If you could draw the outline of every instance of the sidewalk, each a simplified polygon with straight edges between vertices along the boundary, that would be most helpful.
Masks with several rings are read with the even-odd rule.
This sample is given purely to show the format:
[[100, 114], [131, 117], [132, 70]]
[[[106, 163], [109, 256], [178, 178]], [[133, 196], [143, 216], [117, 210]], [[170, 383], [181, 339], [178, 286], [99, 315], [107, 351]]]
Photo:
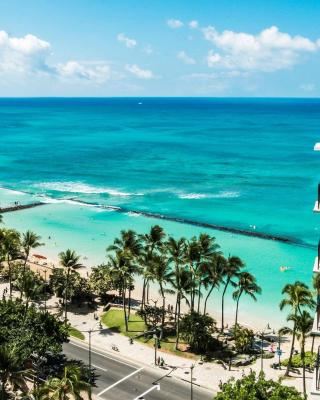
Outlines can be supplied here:
[[[160, 350], [157, 351], [157, 356], [163, 357], [168, 374], [171, 371], [170, 375], [190, 382], [190, 368], [194, 363], [193, 376], [193, 383], [214, 392], [218, 391], [220, 382], [226, 382], [230, 377], [240, 378], [243, 373], [248, 374], [250, 369], [259, 373], [261, 369], [261, 360], [259, 357], [254, 364], [244, 367], [233, 367], [230, 372], [227, 367], [220, 364], [190, 360], [173, 354], [169, 354]], [[104, 326], [103, 332], [93, 332], [91, 337], [92, 339], [92, 345], [104, 351], [125, 357], [128, 362], [144, 365], [166, 371], [160, 367], [154, 365], [154, 349], [137, 341], [131, 345], [128, 338], [120, 334], [111, 331]], [[81, 314], [75, 314], [70, 312], [68, 316], [70, 324], [80, 330], [85, 331], [90, 329], [99, 330], [99, 322], [94, 319], [93, 313], [85, 315]], [[284, 367], [281, 371], [271, 368], [271, 364], [279, 361], [276, 355], [274, 358], [263, 360], [263, 368], [267, 378], [277, 380], [283, 375], [285, 371]], [[293, 386], [302, 392], [302, 376], [291, 373], [291, 377], [284, 381], [285, 385]], [[287, 358], [290, 345], [289, 340], [281, 346], [284, 352], [283, 358]], [[312, 379], [312, 374], [307, 371], [307, 390], [309, 389]], [[85, 338], [85, 342], [88, 343], [88, 334], [84, 332]], [[113, 344], [117, 347], [119, 352], [112, 350]], [[103, 311], [100, 308], [98, 315]]]

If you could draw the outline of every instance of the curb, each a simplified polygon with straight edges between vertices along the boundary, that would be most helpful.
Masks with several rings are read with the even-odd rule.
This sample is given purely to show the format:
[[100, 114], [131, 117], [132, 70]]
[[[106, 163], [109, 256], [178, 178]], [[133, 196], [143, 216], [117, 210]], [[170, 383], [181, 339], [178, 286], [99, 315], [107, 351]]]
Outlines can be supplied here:
[[[106, 349], [102, 349], [101, 347], [95, 345], [91, 345], [91, 349], [98, 353], [102, 354], [123, 362], [129, 366], [136, 368], [136, 367], [143, 366], [146, 368], [150, 369], [162, 378], [180, 368], [168, 365], [167, 366], [172, 370], [166, 374], [161, 373], [160, 369], [152, 364], [142, 363], [144, 362], [139, 362], [139, 363], [128, 356], [124, 356], [118, 352], [112, 352]], [[69, 337], [69, 342], [79, 346], [83, 348], [83, 349], [87, 349], [88, 345], [88, 341], [78, 339], [73, 337]], [[203, 390], [213, 393], [214, 391], [213, 389], [203, 385], [196, 383], [192, 384]], [[171, 376], [172, 379], [186, 383], [190, 384], [190, 380], [188, 380], [182, 377], [176, 376]]]

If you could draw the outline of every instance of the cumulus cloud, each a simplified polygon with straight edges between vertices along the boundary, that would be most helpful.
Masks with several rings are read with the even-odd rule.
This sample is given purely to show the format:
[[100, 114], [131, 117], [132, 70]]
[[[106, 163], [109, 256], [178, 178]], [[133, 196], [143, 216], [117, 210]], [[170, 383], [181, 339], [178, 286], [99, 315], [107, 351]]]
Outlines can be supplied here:
[[50, 50], [50, 43], [40, 39], [33, 35], [29, 34], [21, 38], [10, 36], [4, 31], [0, 31], [0, 72], [4, 73], [19, 72], [24, 72], [47, 71], [47, 66], [45, 60]]
[[103, 83], [112, 77], [112, 72], [110, 66], [107, 62], [101, 61], [91, 62], [69, 61], [63, 64], [58, 64], [56, 67], [57, 72], [60, 77], [70, 79], [70, 78], [83, 80], [98, 83]]
[[199, 27], [199, 24], [197, 20], [193, 20], [189, 22], [189, 26], [191, 29], [195, 29]]
[[178, 19], [170, 19], [167, 21], [167, 25], [172, 29], [178, 29], [182, 27], [184, 25], [183, 22]]
[[119, 33], [117, 36], [117, 40], [120, 42], [124, 43], [127, 48], [133, 48], [137, 45], [137, 41], [135, 39], [127, 37], [124, 33]]
[[22, 75], [40, 75], [64, 80], [69, 82], [78, 81], [97, 83], [102, 83], [109, 79], [118, 77], [111, 71], [111, 67], [107, 61], [84, 61], [70, 60], [63, 63], [52, 64], [48, 61], [51, 54], [51, 47], [50, 43], [31, 34], [28, 34], [20, 38], [11, 36], [4, 31], [0, 31], [0, 75], [9, 74], [13, 76]]
[[128, 71], [140, 79], [146, 79], [146, 80], [155, 78], [155, 77], [152, 71], [150, 70], [140, 68], [137, 64], [129, 65], [127, 64], [125, 68]]
[[255, 35], [241, 32], [237, 32], [226, 30], [220, 33], [214, 27], [210, 26], [203, 29], [204, 38], [215, 46], [216, 50], [209, 50], [207, 57], [207, 63], [209, 67], [246, 70], [257, 70], [269, 72], [283, 69], [287, 69], [299, 62], [301, 53], [311, 53], [319, 50], [319, 43], [299, 35], [295, 36], [282, 32], [275, 26], [262, 30], [259, 34]]
[[187, 55], [185, 51], [181, 51], [177, 53], [177, 58], [183, 62], [184, 63], [189, 65], [196, 64], [196, 61], [191, 57]]

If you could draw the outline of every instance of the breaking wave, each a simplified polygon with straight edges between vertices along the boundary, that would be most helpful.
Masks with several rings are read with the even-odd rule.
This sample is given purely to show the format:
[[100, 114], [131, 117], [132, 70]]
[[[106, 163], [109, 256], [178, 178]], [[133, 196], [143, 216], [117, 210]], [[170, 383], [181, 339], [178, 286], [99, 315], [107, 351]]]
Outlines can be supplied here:
[[49, 190], [53, 191], [73, 193], [92, 194], [107, 194], [111, 196], [118, 197], [141, 196], [144, 194], [142, 193], [133, 193], [121, 191], [117, 189], [111, 188], [107, 188], [99, 187], [79, 182], [44, 182], [39, 184], [35, 184], [34, 187], [41, 189]]

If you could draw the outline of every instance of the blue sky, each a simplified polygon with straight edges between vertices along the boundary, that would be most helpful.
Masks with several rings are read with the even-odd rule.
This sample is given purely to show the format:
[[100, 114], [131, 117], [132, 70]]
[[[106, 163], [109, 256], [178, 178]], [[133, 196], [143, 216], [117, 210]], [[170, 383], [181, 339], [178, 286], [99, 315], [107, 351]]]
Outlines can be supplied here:
[[0, 0], [0, 96], [257, 96], [318, 97], [320, 93], [320, 2], [313, 0], [304, 1], [298, 0], [265, 1], [259, 0], [180, 0], [29, 0]]

